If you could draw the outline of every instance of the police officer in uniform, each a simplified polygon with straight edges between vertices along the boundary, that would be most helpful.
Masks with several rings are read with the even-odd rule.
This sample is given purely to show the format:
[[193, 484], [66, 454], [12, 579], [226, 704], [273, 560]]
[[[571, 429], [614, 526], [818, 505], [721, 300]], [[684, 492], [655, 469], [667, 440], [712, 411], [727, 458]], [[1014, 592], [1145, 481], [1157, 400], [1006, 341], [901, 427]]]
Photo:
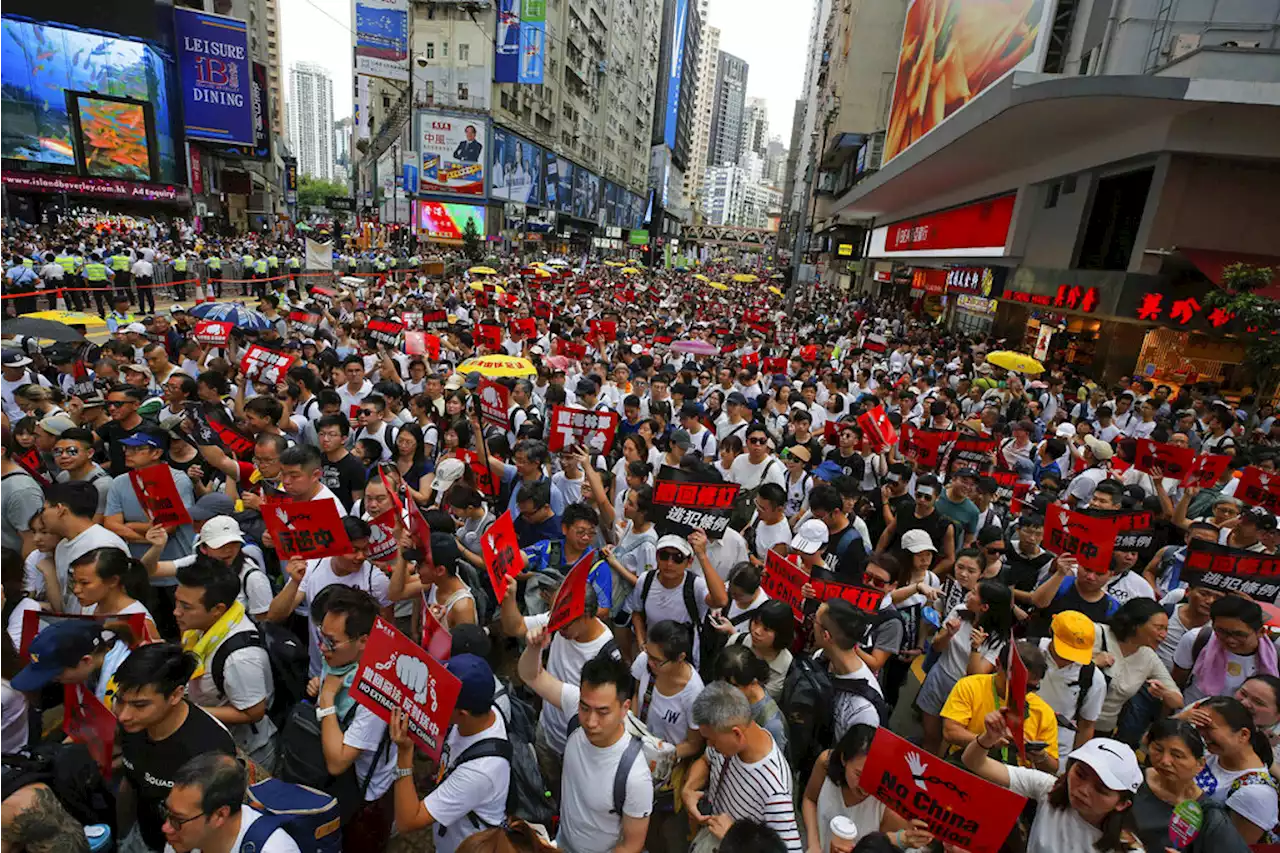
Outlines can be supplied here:
[[205, 263], [208, 279], [206, 287], [206, 294], [209, 301], [213, 301], [215, 294], [217, 299], [221, 299], [223, 294], [222, 267], [222, 260], [216, 252], [211, 251], [206, 254]]
[[269, 274], [269, 262], [266, 256], [258, 257], [254, 262], [254, 280], [253, 284], [255, 296], [260, 299], [266, 294], [266, 280]]
[[186, 253], [180, 249], [177, 255], [175, 255], [171, 262], [173, 274], [174, 291], [178, 300], [183, 301], [186, 297], [186, 286], [184, 282], [188, 277], [189, 265]]
[[95, 250], [89, 262], [84, 265], [83, 275], [87, 287], [92, 289], [99, 315], [105, 319], [107, 313], [105, 293], [109, 290], [111, 282], [114, 278], [114, 274], [102, 260], [100, 251]]
[[[131, 291], [131, 268], [133, 259], [122, 245], [117, 245], [114, 252], [108, 260], [109, 264], [114, 276], [114, 281], [116, 288], [116, 295], [124, 295], [131, 303], [133, 299]], [[117, 300], [113, 299], [113, 304]]]
[[55, 256], [55, 262], [64, 269], [64, 282], [63, 287], [68, 288], [66, 295], [68, 310], [82, 311], [85, 303], [82, 292], [78, 290], [82, 285], [80, 270], [83, 264], [82, 259], [74, 253], [70, 245], [65, 245], [61, 254]]

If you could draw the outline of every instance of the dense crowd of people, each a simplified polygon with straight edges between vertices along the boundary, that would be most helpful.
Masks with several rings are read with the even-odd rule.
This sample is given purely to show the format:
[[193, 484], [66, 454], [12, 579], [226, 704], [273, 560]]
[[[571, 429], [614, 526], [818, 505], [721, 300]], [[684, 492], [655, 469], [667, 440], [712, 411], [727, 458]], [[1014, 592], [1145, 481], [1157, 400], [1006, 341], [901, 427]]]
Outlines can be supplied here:
[[[5, 307], [76, 280], [110, 282], [109, 339], [99, 347], [6, 340], [0, 365], [3, 582], [3, 846], [7, 850], [231, 851], [390, 850], [485, 851], [869, 851], [957, 849], [925, 820], [893, 810], [862, 771], [882, 729], [1029, 801], [1002, 848], [1011, 851], [1239, 851], [1276, 840], [1280, 689], [1273, 603], [1242, 584], [1211, 585], [1185, 565], [1196, 540], [1262, 559], [1278, 556], [1277, 516], [1239, 486], [1245, 471], [1275, 474], [1280, 424], [1269, 404], [1224, 400], [1206, 383], [1172, 388], [1135, 376], [1102, 386], [1062, 364], [1028, 375], [987, 360], [1001, 342], [952, 332], [887, 301], [818, 290], [783, 296], [776, 280], [713, 263], [689, 272], [600, 263], [499, 264], [495, 274], [419, 275], [417, 255], [387, 252], [355, 261], [383, 266], [317, 291], [294, 277], [297, 245], [201, 240], [183, 227], [81, 226], [9, 239]], [[433, 624], [448, 632], [444, 665], [460, 687], [438, 762], [418, 750], [405, 714], [379, 715], [353, 695], [355, 674], [380, 618], [430, 650]], [[198, 340], [190, 310], [138, 302], [156, 264], [199, 266], [197, 300], [243, 298], [268, 321], [216, 345]], [[332, 501], [349, 551], [316, 559], [281, 555], [263, 517], [277, 504]], [[1145, 536], [1119, 536], [1105, 565], [1045, 537], [1064, 508], [1091, 518], [1145, 517]], [[681, 529], [654, 487], [666, 480], [737, 486], [725, 526]], [[1230, 459], [1214, 483], [1196, 485], [1136, 459], [1141, 440]], [[505, 425], [480, 416], [482, 373], [465, 362], [490, 353], [528, 359], [526, 374], [497, 380], [510, 394]], [[557, 407], [617, 416], [613, 442], [559, 442]], [[271, 797], [299, 797], [302, 783], [332, 795], [334, 825], [316, 832]], [[550, 631], [558, 588], [586, 554], [591, 568], [580, 615]], [[507, 514], [520, 544], [520, 568], [494, 585], [488, 533]], [[159, 525], [138, 482], [171, 481], [191, 522]], [[209, 277], [212, 257], [250, 263], [261, 284], [225, 292]], [[443, 314], [420, 353], [376, 321]], [[292, 357], [280, 376], [245, 375], [242, 359], [254, 345]], [[107, 710], [106, 723], [63, 739], [57, 720], [83, 717], [90, 698]], [[398, 513], [395, 556], [373, 561], [386, 512]], [[1170, 823], [1197, 804], [1194, 838], [1171, 840]], [[795, 596], [778, 594], [782, 564], [803, 575]], [[1010, 714], [1015, 679], [1027, 688], [1020, 721]], [[827, 590], [869, 593], [872, 607]], [[957, 448], [967, 440], [989, 440], [977, 454]]]

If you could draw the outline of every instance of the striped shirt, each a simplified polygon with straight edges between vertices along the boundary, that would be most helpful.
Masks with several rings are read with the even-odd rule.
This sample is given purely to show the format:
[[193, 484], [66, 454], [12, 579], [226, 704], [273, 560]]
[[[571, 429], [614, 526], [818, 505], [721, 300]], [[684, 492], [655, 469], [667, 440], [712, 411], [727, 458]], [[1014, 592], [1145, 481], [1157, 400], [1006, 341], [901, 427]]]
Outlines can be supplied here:
[[[727, 759], [713, 747], [708, 746], [705, 753], [709, 769], [708, 794], [710, 805], [702, 809], [704, 814], [727, 814], [735, 820], [749, 819], [763, 823], [776, 831], [785, 843], [787, 850], [799, 853], [802, 849], [796, 818], [792, 790], [792, 775], [786, 760], [775, 742], [769, 753], [762, 759], [753, 763], [745, 763], [737, 756]], [[729, 767], [724, 769], [726, 759]]]

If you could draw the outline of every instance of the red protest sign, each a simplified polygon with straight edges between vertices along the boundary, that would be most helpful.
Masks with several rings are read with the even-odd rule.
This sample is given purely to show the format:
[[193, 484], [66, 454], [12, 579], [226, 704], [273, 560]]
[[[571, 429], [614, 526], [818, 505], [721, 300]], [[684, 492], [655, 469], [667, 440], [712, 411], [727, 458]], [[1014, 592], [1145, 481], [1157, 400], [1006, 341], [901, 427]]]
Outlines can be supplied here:
[[908, 422], [903, 419], [899, 433], [898, 448], [900, 453], [906, 455], [913, 445], [914, 435], [916, 428]]
[[617, 336], [617, 321], [593, 320], [589, 320], [589, 326], [590, 332], [592, 337], [600, 337], [609, 341], [616, 340]]
[[511, 338], [518, 341], [527, 338], [533, 338], [536, 334], [536, 319], [532, 317], [512, 320], [509, 324], [509, 333]]
[[875, 407], [857, 418], [865, 436], [873, 441], [879, 448], [888, 449], [898, 440], [898, 434], [889, 419], [882, 404]]
[[875, 334], [869, 334], [864, 341], [863, 348], [869, 352], [882, 353], [886, 352], [887, 348], [887, 341], [884, 336]]
[[502, 330], [500, 326], [492, 324], [482, 323], [478, 323], [475, 328], [474, 338], [477, 345], [482, 345], [492, 350], [499, 350], [502, 346]]
[[748, 369], [752, 367], [758, 367], [761, 359], [759, 352], [754, 352], [752, 353], [744, 354], [741, 358], [741, 365], [743, 369]]
[[149, 516], [153, 524], [168, 528], [191, 524], [192, 520], [185, 504], [177, 489], [171, 470], [166, 464], [155, 464], [142, 469], [133, 470], [128, 472], [129, 479], [140, 506]]
[[396, 535], [396, 531], [400, 521], [399, 515], [395, 507], [391, 507], [369, 522], [370, 528], [369, 544], [367, 555], [370, 560], [377, 562], [385, 561], [394, 559], [399, 554], [399, 547]]
[[135, 648], [143, 641], [148, 639], [145, 614], [139, 613], [120, 615], [93, 614], [95, 615], [57, 613], [39, 610], [26, 610], [23, 614], [19, 653], [24, 660], [28, 657], [29, 646], [39, 632], [52, 625], [69, 619], [90, 620], [106, 623], [125, 623], [132, 635], [130, 647]]
[[423, 312], [401, 311], [401, 320], [406, 331], [415, 331], [423, 329]]
[[64, 684], [64, 714], [63, 731], [71, 740], [84, 745], [100, 767], [104, 776], [109, 779], [112, 771], [112, 756], [118, 720], [85, 684]]
[[532, 311], [535, 318], [550, 319], [552, 311], [552, 305], [548, 302], [539, 300], [532, 303]]
[[554, 406], [548, 446], [550, 451], [557, 452], [567, 447], [584, 446], [593, 453], [606, 454], [611, 450], [616, 433], [619, 419], [617, 412], [588, 410], [566, 406]]
[[194, 338], [199, 343], [214, 346], [225, 346], [234, 327], [234, 323], [209, 320], [201, 320], [196, 323], [194, 331]]
[[443, 665], [380, 616], [376, 621], [358, 665], [357, 675], [349, 691], [349, 696], [388, 723], [393, 710], [402, 710], [406, 715], [410, 736], [432, 760], [439, 760], [461, 684]]
[[1007, 642], [1008, 656], [1005, 718], [1014, 742], [1022, 759], [1026, 761], [1024, 723], [1026, 713], [1028, 682], [1028, 671], [1017, 650], [1017, 642]]
[[1204, 488], [1209, 488], [1215, 485], [1227, 469], [1231, 462], [1233, 457], [1227, 455], [1209, 454], [1201, 454], [1196, 456], [1191, 468], [1182, 479], [1180, 485], [1184, 487], [1193, 486]]
[[448, 661], [451, 655], [452, 638], [449, 631], [429, 608], [424, 607], [422, 621], [422, 640], [420, 645], [430, 656], [443, 663]]
[[591, 568], [596, 559], [594, 549], [587, 551], [577, 562], [566, 576], [559, 589], [552, 607], [547, 631], [552, 632], [557, 631], [584, 615], [586, 611], [585, 600], [586, 587]]
[[283, 380], [289, 368], [294, 362], [293, 356], [278, 352], [253, 343], [247, 350], [240, 363], [240, 370], [247, 380], [259, 380], [273, 385]]
[[322, 318], [322, 314], [295, 309], [289, 312], [287, 319], [290, 326], [307, 337], [313, 337], [317, 332]]
[[1069, 510], [1065, 506], [1054, 504], [1047, 509], [1044, 531], [1044, 549], [1058, 555], [1069, 554], [1075, 556], [1080, 566], [1098, 573], [1110, 571], [1110, 565], [1116, 537], [1116, 524], [1112, 518], [1090, 516]]
[[473, 451], [460, 448], [455, 452], [455, 457], [467, 463], [475, 478], [477, 489], [483, 494], [489, 496], [497, 496], [499, 491], [499, 485], [495, 480], [491, 470], [478, 454]]
[[800, 355], [802, 361], [812, 362], [817, 360], [818, 354], [818, 347], [813, 344], [802, 347]]
[[788, 360], [784, 357], [771, 357], [764, 360], [764, 371], [769, 374], [786, 374], [788, 370]]
[[399, 342], [399, 337], [406, 327], [402, 321], [384, 318], [369, 320], [366, 329], [368, 337], [378, 343], [391, 347], [396, 346]]
[[800, 568], [799, 560], [786, 557], [771, 549], [766, 555], [765, 569], [761, 577], [761, 586], [769, 597], [787, 603], [791, 608], [797, 620], [803, 620], [806, 600], [801, 591], [804, 585], [810, 582], [810, 576]]
[[423, 328], [427, 329], [447, 327], [449, 325], [447, 309], [437, 309], [430, 311], [424, 311], [421, 316]]
[[483, 424], [487, 426], [492, 426], [504, 431], [508, 429], [509, 389], [503, 385], [486, 378], [482, 378], [478, 390], [478, 397]]
[[1133, 467], [1140, 471], [1150, 474], [1158, 470], [1162, 476], [1181, 479], [1189, 473], [1193, 467], [1196, 455], [1194, 451], [1187, 447], [1180, 447], [1147, 439], [1138, 439], [1135, 443]]
[[935, 430], [919, 428], [912, 430], [910, 444], [905, 454], [909, 458], [913, 459], [921, 466], [925, 468], [938, 468], [949, 445], [956, 440], [958, 433], [953, 430]]
[[1248, 466], [1242, 470], [1235, 492], [1235, 497], [1253, 506], [1263, 507], [1273, 514], [1280, 514], [1280, 474], [1265, 471], [1255, 466]]
[[824, 443], [829, 446], [838, 446], [839, 442], [839, 435], [842, 425], [840, 422], [829, 420], [824, 422], [823, 433]]
[[300, 556], [306, 559], [341, 556], [351, 553], [351, 544], [346, 534], [335, 502], [327, 499], [274, 504], [261, 514], [278, 554], [282, 557]]
[[481, 538], [482, 554], [497, 601], [500, 605], [507, 591], [507, 578], [520, 572], [524, 565], [524, 559], [520, 549], [517, 535], [514, 529], [512, 516], [509, 511], [501, 515], [495, 523], [491, 525]]
[[952, 447], [949, 462], [949, 470], [953, 471], [968, 468], [972, 468], [984, 473], [992, 467], [991, 453], [997, 449], [999, 440], [995, 437], [960, 436]]
[[410, 355], [427, 355], [431, 360], [436, 361], [440, 360], [441, 342], [439, 337], [431, 333], [420, 331], [406, 331], [405, 336], [405, 352]]
[[925, 821], [937, 839], [976, 853], [994, 853], [1000, 849], [1026, 804], [1026, 798], [980, 778], [923, 750], [885, 728], [880, 728], [875, 735], [863, 769], [862, 787], [900, 816]]
[[689, 474], [669, 466], [663, 466], [654, 485], [653, 504], [665, 513], [654, 520], [659, 535], [671, 534], [686, 537], [697, 529], [701, 529], [712, 539], [721, 539], [728, 526], [734, 503], [740, 488], [737, 484], [697, 482], [689, 479]]
[[884, 593], [864, 587], [831, 581], [812, 580], [811, 583], [819, 600], [826, 601], [839, 598], [849, 602], [862, 611], [873, 614], [878, 613], [884, 597]]
[[1227, 593], [1237, 593], [1280, 606], [1280, 557], [1232, 548], [1194, 538], [1188, 546], [1185, 562], [1180, 577], [1192, 587], [1205, 587]]
[[554, 345], [555, 354], [565, 356], [574, 359], [580, 360], [585, 358], [587, 354], [587, 348], [585, 344], [571, 342], [564, 339], [557, 339]]

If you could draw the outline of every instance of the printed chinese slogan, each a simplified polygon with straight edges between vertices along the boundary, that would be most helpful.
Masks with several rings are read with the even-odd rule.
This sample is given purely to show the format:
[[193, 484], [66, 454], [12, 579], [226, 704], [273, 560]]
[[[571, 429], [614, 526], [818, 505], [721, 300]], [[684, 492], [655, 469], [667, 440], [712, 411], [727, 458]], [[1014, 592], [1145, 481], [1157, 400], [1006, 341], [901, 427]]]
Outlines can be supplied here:
[[1247, 595], [1257, 600], [1280, 606], [1280, 557], [1232, 548], [1194, 538], [1188, 546], [1185, 562], [1180, 577], [1193, 587], [1201, 587]]
[[263, 518], [278, 553], [283, 557], [299, 556], [309, 560], [351, 554], [351, 543], [347, 536], [334, 501], [326, 499], [305, 502], [272, 504], [263, 514]]
[[664, 465], [654, 486], [653, 504], [665, 512], [654, 521], [659, 535], [673, 534], [686, 537], [696, 529], [702, 529], [709, 538], [720, 539], [728, 526], [734, 503], [740, 488], [737, 484], [691, 482], [686, 479], [689, 475], [683, 471]]
[[249, 347], [240, 364], [241, 371], [247, 379], [274, 385], [283, 380], [289, 368], [295, 360], [293, 356], [282, 353], [254, 344]]
[[610, 411], [595, 411], [563, 406], [554, 406], [548, 447], [550, 451], [557, 452], [569, 447], [584, 446], [593, 454], [606, 454], [611, 450], [619, 419], [618, 413]]
[[1075, 556], [1080, 566], [1088, 570], [1099, 573], [1110, 571], [1111, 558], [1115, 545], [1115, 524], [1111, 519], [1094, 517], [1072, 511], [1060, 505], [1052, 505], [1047, 509], [1044, 533], [1044, 549], [1058, 555], [1069, 554]]

